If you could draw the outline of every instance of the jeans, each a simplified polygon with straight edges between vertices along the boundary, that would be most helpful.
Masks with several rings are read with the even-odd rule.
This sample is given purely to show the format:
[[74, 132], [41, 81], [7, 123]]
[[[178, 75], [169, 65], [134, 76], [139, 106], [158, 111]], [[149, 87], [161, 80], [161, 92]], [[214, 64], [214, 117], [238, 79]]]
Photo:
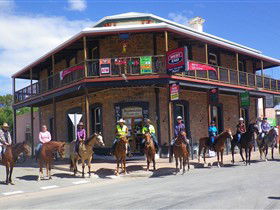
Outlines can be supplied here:
[[240, 142], [241, 138], [241, 133], [237, 133], [237, 141]]
[[0, 157], [1, 159], [3, 152], [4, 154], [3, 150], [4, 150], [2, 145], [1, 147], [0, 145]]
[[36, 148], [35, 151], [35, 155], [37, 159], [39, 155], [43, 145], [42, 143], [39, 143]]
[[211, 145], [212, 144], [214, 144], [215, 137], [214, 136], [210, 136]]

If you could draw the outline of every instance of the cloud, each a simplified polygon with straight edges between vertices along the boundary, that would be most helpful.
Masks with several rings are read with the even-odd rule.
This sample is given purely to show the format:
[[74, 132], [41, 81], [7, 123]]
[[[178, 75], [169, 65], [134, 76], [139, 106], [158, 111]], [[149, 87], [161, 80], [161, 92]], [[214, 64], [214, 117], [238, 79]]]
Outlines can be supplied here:
[[[14, 15], [11, 13], [0, 13], [0, 28], [4, 29], [6, 30], [1, 30], [0, 49], [0, 77], [2, 76], [1, 82], [8, 78], [13, 74], [40, 57], [86, 27], [93, 25], [93, 22], [88, 20], [69, 20], [65, 17], [30, 15]], [[0, 94], [4, 91], [1, 86]], [[21, 85], [17, 86], [21, 88]]]
[[175, 12], [177, 13], [172, 12], [168, 14], [168, 17], [175, 22], [185, 25], [188, 25], [188, 22], [190, 18], [194, 14], [193, 11], [189, 10], [185, 10], [181, 12]]
[[87, 8], [87, 4], [86, 0], [68, 0], [69, 8], [69, 10], [82, 11], [83, 11]]

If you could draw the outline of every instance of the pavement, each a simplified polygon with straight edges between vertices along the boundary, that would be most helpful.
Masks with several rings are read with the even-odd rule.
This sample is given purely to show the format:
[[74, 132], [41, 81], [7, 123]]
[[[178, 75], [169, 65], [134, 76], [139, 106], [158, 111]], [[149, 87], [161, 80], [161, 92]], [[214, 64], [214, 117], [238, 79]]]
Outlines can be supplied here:
[[[255, 208], [266, 208], [271, 209], [280, 208], [279, 178], [279, 154], [275, 156], [276, 160], [267, 162], [263, 161], [258, 161], [260, 155], [256, 152], [252, 155], [253, 163], [249, 166], [245, 166], [240, 160], [239, 155], [236, 155], [236, 165], [230, 164], [231, 156], [225, 156], [224, 161], [224, 167], [218, 168], [216, 165], [216, 157], [212, 158], [207, 158], [207, 162], [214, 163], [212, 167], [197, 163], [197, 160], [191, 161], [191, 170], [184, 174], [180, 173], [175, 175], [175, 163], [169, 163], [167, 159], [157, 159], [157, 171], [145, 171], [146, 165], [145, 160], [132, 160], [128, 161], [128, 175], [114, 176], [115, 163], [111, 160], [94, 160], [92, 166], [94, 173], [91, 178], [81, 178], [81, 176], [74, 177], [69, 170], [69, 165], [62, 161], [56, 162], [56, 167], [52, 170], [53, 180], [47, 180], [37, 181], [38, 173], [38, 169], [35, 162], [27, 162], [15, 168], [14, 175], [15, 185], [8, 185], [0, 184], [0, 209], [28, 209], [32, 208], [57, 209], [75, 209], [80, 208], [85, 209], [105, 209], [112, 208], [116, 209], [139, 208], [155, 209], [202, 208]], [[4, 167], [0, 166], [0, 180], [4, 180]]]

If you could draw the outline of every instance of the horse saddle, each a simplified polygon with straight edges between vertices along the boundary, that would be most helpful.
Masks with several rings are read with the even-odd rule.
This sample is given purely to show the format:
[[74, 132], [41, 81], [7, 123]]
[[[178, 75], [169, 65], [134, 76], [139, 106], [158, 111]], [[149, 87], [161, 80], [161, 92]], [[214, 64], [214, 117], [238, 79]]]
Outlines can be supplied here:
[[79, 150], [84, 151], [86, 151], [86, 147], [84, 143], [81, 142], [79, 145]]

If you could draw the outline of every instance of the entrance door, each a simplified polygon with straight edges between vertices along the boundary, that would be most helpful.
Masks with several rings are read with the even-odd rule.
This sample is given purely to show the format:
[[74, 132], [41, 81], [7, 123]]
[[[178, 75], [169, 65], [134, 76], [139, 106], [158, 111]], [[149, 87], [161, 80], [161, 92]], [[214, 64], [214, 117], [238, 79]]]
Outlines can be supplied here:
[[186, 101], [181, 100], [173, 103], [174, 104], [173, 109], [173, 117], [174, 115], [173, 121], [175, 126], [177, 123], [177, 117], [180, 116], [183, 118], [183, 123], [185, 124], [187, 137], [190, 138], [191, 138], [190, 124], [189, 109], [189, 103]]
[[241, 111], [241, 116], [244, 120], [245, 125], [248, 126], [249, 120], [249, 112], [248, 108], [242, 108], [240, 109]]
[[224, 128], [223, 121], [223, 108], [222, 104], [218, 104], [220, 105], [211, 105], [211, 121], [215, 121], [217, 128], [219, 133], [223, 132]]

